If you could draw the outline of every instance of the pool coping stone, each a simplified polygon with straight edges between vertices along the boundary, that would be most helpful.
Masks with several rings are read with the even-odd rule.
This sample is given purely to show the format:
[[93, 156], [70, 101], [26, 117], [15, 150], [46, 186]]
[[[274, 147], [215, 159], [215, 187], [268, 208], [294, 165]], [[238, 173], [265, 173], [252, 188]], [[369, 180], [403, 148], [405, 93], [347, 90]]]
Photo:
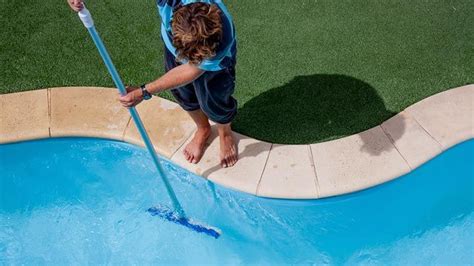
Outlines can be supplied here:
[[[295, 199], [316, 199], [350, 193], [378, 185], [408, 173], [447, 149], [461, 142], [474, 138], [473, 124], [474, 83], [438, 93], [416, 103], [379, 125], [362, 132], [331, 141], [305, 145], [272, 144], [233, 132], [238, 142], [239, 160], [233, 168], [220, 168], [219, 163], [219, 144], [215, 125], [212, 126], [212, 134], [206, 146], [207, 151], [198, 164], [188, 163], [181, 152], [191, 139], [195, 130], [192, 121], [176, 103], [157, 97], [138, 105], [137, 108], [158, 153], [184, 168], [217, 184], [261, 197]], [[118, 103], [116, 89], [95, 87], [59, 87], [0, 95], [0, 144], [52, 137], [97, 137], [123, 141], [143, 146], [141, 139], [126, 109]]]

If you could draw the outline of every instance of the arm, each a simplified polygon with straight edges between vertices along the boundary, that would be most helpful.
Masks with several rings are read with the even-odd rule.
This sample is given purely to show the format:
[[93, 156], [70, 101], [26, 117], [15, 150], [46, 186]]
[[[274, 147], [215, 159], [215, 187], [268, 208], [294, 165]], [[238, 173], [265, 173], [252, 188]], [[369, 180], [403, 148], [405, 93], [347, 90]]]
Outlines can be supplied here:
[[154, 81], [146, 85], [147, 92], [154, 93], [161, 92], [170, 89], [183, 86], [192, 82], [205, 72], [196, 66], [189, 64], [183, 64], [179, 66], [172, 69], [165, 74], [161, 77]]
[[[179, 66], [172, 69], [162, 76], [156, 80], [152, 82], [145, 85], [146, 90], [151, 93], [155, 93], [160, 92], [182, 86], [188, 84], [192, 82], [206, 71], [200, 69], [196, 66], [188, 63]], [[127, 87], [127, 95], [122, 96], [118, 99], [124, 107], [132, 107], [140, 103], [143, 99], [142, 91], [137, 87]]]

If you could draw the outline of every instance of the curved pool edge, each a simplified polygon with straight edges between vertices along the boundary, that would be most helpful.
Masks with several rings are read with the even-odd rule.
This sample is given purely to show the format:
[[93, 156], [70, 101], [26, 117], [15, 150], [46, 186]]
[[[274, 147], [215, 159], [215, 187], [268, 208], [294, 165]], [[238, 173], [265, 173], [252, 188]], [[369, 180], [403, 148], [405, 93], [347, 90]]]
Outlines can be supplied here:
[[[412, 105], [380, 125], [357, 134], [330, 141], [307, 145], [291, 145], [273, 144], [235, 133], [238, 143], [240, 159], [236, 166], [229, 168], [220, 168], [218, 162], [218, 143], [214, 126], [206, 153], [198, 165], [188, 164], [180, 154], [194, 132], [193, 123], [176, 103], [156, 97], [137, 106], [139, 112], [157, 151], [163, 156], [190, 171], [222, 186], [263, 197], [294, 199], [313, 199], [345, 194], [369, 188], [405, 175], [449, 148], [461, 142], [474, 138], [473, 123], [474, 85], [470, 84], [438, 93]], [[138, 145], [143, 145], [126, 109], [122, 108], [116, 100], [117, 94], [116, 89], [92, 87], [61, 87], [0, 95], [0, 144], [41, 138], [74, 136], [83, 137], [97, 137], [123, 141]]]

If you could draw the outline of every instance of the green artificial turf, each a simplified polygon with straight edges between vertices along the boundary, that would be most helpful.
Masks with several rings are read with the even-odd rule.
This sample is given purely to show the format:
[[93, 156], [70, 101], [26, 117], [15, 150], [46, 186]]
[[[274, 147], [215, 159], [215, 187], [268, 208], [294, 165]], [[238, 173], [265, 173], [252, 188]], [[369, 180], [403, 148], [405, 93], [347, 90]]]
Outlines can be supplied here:
[[[235, 20], [238, 37], [238, 56], [236, 97], [239, 102], [239, 113], [233, 125], [235, 130], [259, 139], [280, 143], [314, 143], [353, 134], [375, 126], [417, 101], [444, 90], [474, 82], [474, 32], [472, 28], [474, 6], [470, 0], [398, 0], [357, 0], [352, 1], [318, 0], [281, 1], [273, 0], [235, 0], [226, 2]], [[2, 29], [0, 36], [0, 93], [5, 93], [49, 87], [82, 85], [91, 86], [114, 86], [86, 31], [74, 13], [69, 10], [65, 0], [0, 0], [0, 18]], [[162, 45], [159, 35], [159, 22], [154, 1], [102, 0], [89, 0], [88, 5], [96, 21], [96, 25], [125, 83], [136, 85], [149, 81], [163, 74]], [[170, 99], [169, 93], [162, 96]]]

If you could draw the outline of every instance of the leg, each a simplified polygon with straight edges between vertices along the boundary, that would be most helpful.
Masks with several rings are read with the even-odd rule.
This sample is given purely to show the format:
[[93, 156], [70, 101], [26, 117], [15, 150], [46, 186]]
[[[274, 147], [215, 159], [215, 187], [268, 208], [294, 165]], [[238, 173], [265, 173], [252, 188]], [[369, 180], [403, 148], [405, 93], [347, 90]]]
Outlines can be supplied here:
[[231, 128], [231, 123], [237, 112], [237, 102], [232, 96], [235, 85], [235, 71], [233, 67], [221, 71], [213, 72], [207, 72], [194, 82], [196, 96], [199, 102], [201, 109], [211, 121], [216, 122], [220, 141], [220, 163], [222, 167], [231, 167], [237, 162], [238, 158], [237, 150]]
[[219, 136], [220, 144], [220, 163], [222, 167], [232, 167], [237, 162], [238, 158], [238, 152], [237, 147], [234, 140], [231, 128], [231, 122], [226, 124], [218, 124], [217, 128]]
[[[202, 157], [204, 150], [205, 144], [211, 132], [208, 117], [201, 111], [199, 102], [198, 101], [193, 84], [189, 84], [182, 87], [171, 90], [172, 93], [176, 100], [185, 111], [187, 111], [190, 116], [197, 125], [197, 129], [193, 138], [183, 151], [184, 157], [191, 163], [198, 163]], [[173, 55], [165, 48], [164, 54], [165, 58], [165, 70], [167, 71], [179, 65]]]
[[207, 116], [203, 113], [201, 109], [199, 109], [192, 111], [188, 111], [188, 113], [196, 124], [197, 129], [192, 140], [187, 145], [183, 151], [183, 153], [187, 161], [191, 163], [197, 164], [200, 160], [204, 152], [205, 144], [211, 133], [211, 127]]

